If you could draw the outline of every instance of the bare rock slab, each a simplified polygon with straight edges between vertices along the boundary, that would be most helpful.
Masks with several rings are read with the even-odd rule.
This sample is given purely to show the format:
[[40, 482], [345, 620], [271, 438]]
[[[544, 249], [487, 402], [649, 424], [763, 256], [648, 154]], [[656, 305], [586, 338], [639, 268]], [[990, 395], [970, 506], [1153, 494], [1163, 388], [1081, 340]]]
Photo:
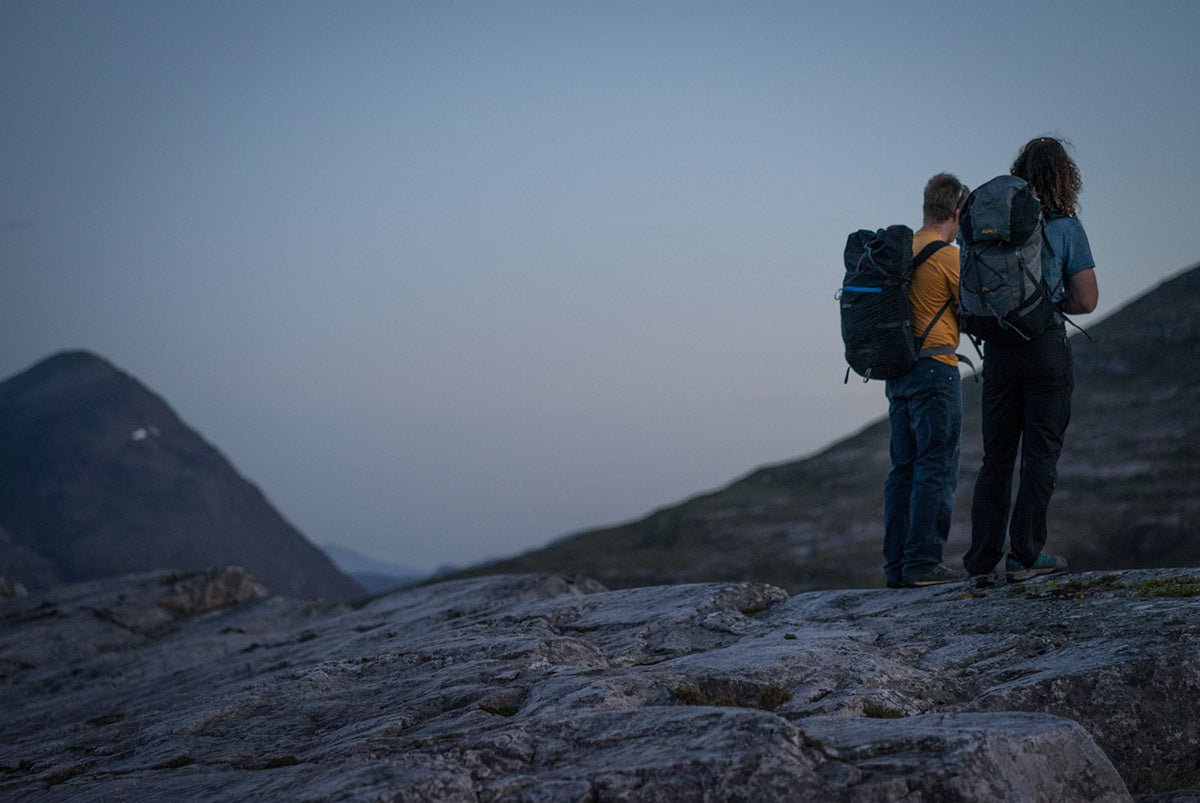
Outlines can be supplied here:
[[1183, 800], [1200, 786], [1200, 677], [1200, 571], [1179, 569], [1084, 575], [976, 592], [959, 585], [913, 590], [849, 590], [789, 595], [771, 586], [743, 582], [608, 590], [589, 579], [554, 575], [508, 575], [458, 580], [391, 593], [354, 606], [272, 597], [240, 569], [185, 575], [154, 573], [0, 598], [0, 798], [94, 800], [140, 798], [448, 801], [717, 800], [1128, 800]]

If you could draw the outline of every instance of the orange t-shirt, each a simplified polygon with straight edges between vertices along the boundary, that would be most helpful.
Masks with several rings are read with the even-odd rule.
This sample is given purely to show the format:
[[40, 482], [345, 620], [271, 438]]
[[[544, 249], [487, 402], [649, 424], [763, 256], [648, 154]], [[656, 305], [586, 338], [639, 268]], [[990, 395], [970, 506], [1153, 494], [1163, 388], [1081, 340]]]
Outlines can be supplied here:
[[[915, 270], [909, 292], [913, 316], [913, 332], [918, 338], [948, 298], [953, 300], [927, 335], [921, 347], [959, 346], [959, 330], [957, 318], [959, 293], [959, 248], [952, 245], [938, 250]], [[923, 229], [914, 233], [913, 240], [914, 256], [930, 243], [940, 238], [932, 232]], [[951, 355], [935, 355], [934, 358], [947, 364], [957, 366], [957, 357]]]

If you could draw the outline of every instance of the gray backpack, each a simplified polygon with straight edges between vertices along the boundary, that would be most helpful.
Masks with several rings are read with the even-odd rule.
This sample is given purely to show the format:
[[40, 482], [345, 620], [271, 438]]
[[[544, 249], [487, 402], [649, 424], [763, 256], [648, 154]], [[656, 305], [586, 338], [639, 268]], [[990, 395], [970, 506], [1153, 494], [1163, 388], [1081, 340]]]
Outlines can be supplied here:
[[1004, 174], [980, 186], [969, 196], [960, 218], [960, 330], [983, 341], [1017, 343], [1029, 340], [1064, 319], [1051, 300], [1057, 288], [1047, 288], [1042, 275], [1042, 249], [1051, 249], [1044, 235], [1041, 204], [1025, 180]]

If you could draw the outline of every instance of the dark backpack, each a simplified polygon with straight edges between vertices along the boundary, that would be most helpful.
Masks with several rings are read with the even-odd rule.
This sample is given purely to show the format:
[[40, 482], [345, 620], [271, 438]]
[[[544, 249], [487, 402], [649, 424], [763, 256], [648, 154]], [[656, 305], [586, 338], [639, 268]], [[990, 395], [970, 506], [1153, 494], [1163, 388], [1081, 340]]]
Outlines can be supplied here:
[[851, 369], [865, 379], [897, 379], [908, 373], [919, 357], [954, 353], [954, 347], [922, 348], [923, 341], [950, 304], [949, 298], [919, 337], [913, 336], [913, 320], [909, 292], [913, 271], [936, 251], [950, 244], [942, 241], [933, 241], [914, 257], [912, 251], [913, 231], [905, 225], [895, 225], [878, 231], [860, 230], [849, 235], [844, 253], [845, 279], [837, 297], [840, 303], [842, 336], [848, 365], [845, 382]]
[[995, 342], [1016, 343], [1028, 340], [1065, 319], [1050, 300], [1058, 287], [1048, 288], [1043, 278], [1042, 251], [1051, 249], [1044, 235], [1041, 204], [1026, 182], [1016, 176], [1002, 175], [984, 184], [970, 194], [960, 216], [960, 330], [974, 338]]

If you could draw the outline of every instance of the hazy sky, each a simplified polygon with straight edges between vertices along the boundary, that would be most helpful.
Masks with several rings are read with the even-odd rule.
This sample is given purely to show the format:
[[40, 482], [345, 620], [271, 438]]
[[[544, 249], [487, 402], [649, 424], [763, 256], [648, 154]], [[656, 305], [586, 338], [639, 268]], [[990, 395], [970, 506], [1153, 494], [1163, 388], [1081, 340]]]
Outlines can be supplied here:
[[885, 414], [882, 384], [844, 383], [835, 294], [847, 232], [901, 222], [919, 226], [922, 183], [944, 169], [973, 186], [1007, 170], [1021, 143], [1044, 133], [1068, 137], [1084, 178], [1081, 215], [1097, 262], [1101, 317], [1199, 259], [1200, 3], [1186, 2], [560, 2], [2, 1], [0, 7], [0, 376], [7, 377], [64, 348], [90, 348], [142, 380], [233, 461], [307, 536], [422, 569], [519, 552], [569, 532], [627, 520], [732, 480], [757, 466], [807, 455]]

